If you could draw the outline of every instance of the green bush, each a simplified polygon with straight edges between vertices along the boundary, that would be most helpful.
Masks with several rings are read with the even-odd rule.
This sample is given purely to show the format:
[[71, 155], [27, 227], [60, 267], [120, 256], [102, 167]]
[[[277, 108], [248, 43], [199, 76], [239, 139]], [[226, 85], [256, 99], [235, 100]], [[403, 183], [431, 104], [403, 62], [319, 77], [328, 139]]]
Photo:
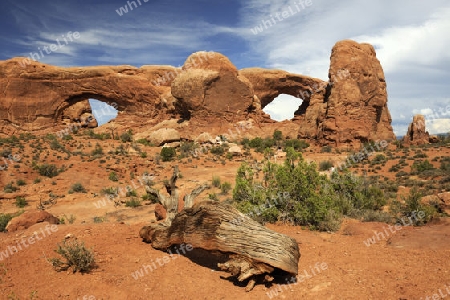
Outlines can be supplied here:
[[163, 147], [161, 150], [160, 155], [163, 162], [165, 162], [170, 161], [174, 159], [176, 155], [176, 149], [172, 147]]
[[4, 188], [4, 192], [7, 193], [12, 193], [17, 191], [18, 189], [12, 182], [7, 184], [6, 184]]
[[229, 192], [232, 188], [231, 183], [227, 182], [225, 182], [220, 185], [220, 186], [222, 194], [226, 195], [226, 194], [230, 193]]
[[221, 186], [221, 181], [220, 177], [216, 176], [213, 176], [212, 181], [212, 185], [217, 188]]
[[151, 144], [147, 139], [140, 139], [135, 142], [138, 143], [139, 143], [145, 146], [153, 146], [152, 142]]
[[100, 144], [97, 143], [94, 150], [91, 152], [92, 156], [100, 156], [104, 154], [103, 149], [100, 145]]
[[436, 208], [434, 206], [422, 203], [421, 200], [424, 195], [425, 194], [416, 187], [413, 187], [407, 197], [403, 197], [403, 203], [399, 201], [394, 201], [391, 207], [391, 212], [393, 212], [398, 222], [407, 223], [413, 223], [410, 225], [419, 226], [424, 225], [433, 219], [437, 214]]
[[372, 159], [371, 163], [374, 164], [381, 164], [387, 161], [387, 160], [386, 156], [382, 154], [379, 154], [375, 156], [374, 159]]
[[328, 146], [323, 146], [321, 150], [322, 153], [331, 153], [332, 151], [332, 147], [327, 145]]
[[18, 196], [17, 198], [16, 196], [16, 200], [15, 203], [16, 207], [21, 208], [23, 208], [28, 205], [28, 204], [27, 200], [23, 197]]
[[45, 176], [51, 178], [52, 178], [58, 175], [60, 171], [58, 169], [55, 164], [45, 164], [41, 165], [36, 165], [35, 167], [38, 171], [41, 176]]
[[126, 132], [121, 134], [120, 136], [120, 140], [125, 143], [128, 142], [132, 142], [133, 140], [132, 132], [133, 131], [129, 130]]
[[212, 154], [222, 156], [227, 150], [227, 146], [226, 144], [222, 144], [220, 145], [211, 147], [210, 151]]
[[83, 186], [81, 183], [76, 183], [72, 185], [70, 191], [69, 189], [69, 194], [76, 193], [87, 193], [87, 191]]
[[16, 181], [16, 184], [19, 186], [25, 186], [26, 184], [25, 180], [20, 179]]
[[419, 174], [420, 174], [425, 171], [434, 169], [434, 166], [427, 160], [423, 160], [425, 161], [418, 161], [420, 162], [415, 161], [412, 166], [411, 168], [416, 172]]
[[284, 145], [284, 149], [288, 148], [286, 147], [291, 147], [297, 151], [302, 151], [310, 146], [310, 144], [302, 140], [294, 139], [288, 139], [290, 140], [285, 140]]
[[341, 174], [334, 172], [330, 180], [324, 175], [320, 175], [315, 164], [306, 162], [299, 153], [292, 148], [287, 148], [285, 161], [283, 165], [266, 162], [263, 168], [263, 178], [259, 180], [252, 167], [245, 163], [238, 168], [233, 196], [234, 205], [242, 212], [249, 215], [259, 222], [286, 222], [298, 225], [308, 226], [312, 229], [328, 231], [334, 231], [338, 229], [344, 215], [350, 216], [357, 210], [365, 210], [380, 211], [386, 202], [383, 192], [379, 187], [346, 171]]
[[279, 130], [275, 130], [273, 134], [273, 138], [275, 141], [279, 141], [283, 139], [283, 136], [281, 131]]
[[127, 188], [126, 197], [137, 197], [137, 191], [133, 189], [129, 188]]
[[62, 245], [58, 243], [58, 248], [54, 251], [61, 255], [64, 261], [59, 258], [50, 258], [49, 261], [56, 271], [65, 271], [72, 268], [73, 273], [77, 272], [81, 272], [81, 273], [90, 271], [94, 267], [95, 261], [94, 255], [92, 250], [86, 248], [83, 241], [79, 243], [77, 239], [66, 240], [66, 239], [62, 241]]
[[101, 194], [106, 195], [113, 196], [117, 196], [118, 194], [118, 188], [110, 187], [106, 188], [104, 188], [101, 190]]
[[117, 172], [111, 171], [109, 174], [109, 180], [116, 182], [120, 179], [119, 178], [117, 174], [115, 173]]
[[331, 161], [327, 160], [328, 161], [323, 161], [319, 163], [319, 171], [324, 171], [328, 170], [333, 167], [333, 163]]
[[136, 198], [132, 198], [132, 199], [126, 201], [125, 204], [126, 207], [131, 207], [133, 208], [141, 206], [141, 202], [140, 200]]
[[13, 217], [11, 214], [6, 214], [0, 213], [0, 232], [5, 232], [6, 228], [6, 227], [8, 223]]

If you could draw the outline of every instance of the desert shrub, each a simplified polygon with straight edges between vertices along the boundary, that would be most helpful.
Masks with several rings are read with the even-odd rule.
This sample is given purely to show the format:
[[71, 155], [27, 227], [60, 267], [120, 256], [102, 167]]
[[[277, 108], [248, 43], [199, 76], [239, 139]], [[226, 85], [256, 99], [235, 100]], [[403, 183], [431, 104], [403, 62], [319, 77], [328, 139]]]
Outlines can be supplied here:
[[100, 145], [99, 143], [96, 143], [94, 150], [92, 150], [91, 155], [94, 156], [100, 156], [104, 154], [103, 149]]
[[56, 271], [65, 271], [72, 268], [73, 273], [77, 272], [81, 272], [81, 273], [90, 271], [94, 267], [95, 261], [94, 255], [92, 249], [87, 249], [84, 244], [84, 242], [80, 242], [76, 239], [72, 239], [68, 240], [64, 239], [60, 245], [59, 243], [55, 252], [62, 256], [63, 260], [59, 258], [50, 258], [49, 261]]
[[12, 193], [17, 191], [18, 189], [12, 182], [7, 184], [6, 184], [4, 188], [4, 192], [7, 193]]
[[216, 176], [213, 176], [212, 181], [212, 185], [217, 188], [221, 186], [221, 181], [220, 177]]
[[112, 181], [116, 182], [120, 179], [119, 178], [116, 172], [112, 171], [109, 174], [109, 175], [108, 179]]
[[299, 225], [306, 225], [319, 230], [321, 222], [326, 221], [330, 222], [329, 217], [337, 217], [338, 214], [334, 215], [330, 215], [328, 211], [332, 210], [334, 205], [331, 197], [321, 187], [326, 182], [326, 177], [319, 175], [315, 163], [306, 163], [301, 156], [292, 148], [287, 148], [287, 153], [285, 163], [281, 165], [274, 164], [269, 161], [266, 162], [263, 170], [264, 176], [263, 182], [258, 181], [251, 167], [244, 163], [238, 170], [235, 187], [233, 191], [233, 199], [237, 208], [243, 212], [254, 216], [256, 211], [256, 219], [261, 222], [271, 222], [280, 221], [287, 222]]
[[319, 163], [319, 171], [324, 171], [328, 170], [333, 167], [333, 163], [331, 161], [327, 160], [328, 161], [323, 161]]
[[267, 138], [263, 139], [259, 137], [257, 137], [249, 141], [248, 146], [249, 144], [249, 147], [253, 148], [258, 152], [263, 153], [266, 148], [270, 148], [276, 145], [276, 141], [275, 140], [271, 138]]
[[302, 151], [310, 146], [310, 144], [302, 140], [294, 139], [289, 139], [284, 141], [284, 149], [290, 147], [297, 151]]
[[440, 164], [440, 169], [446, 173], [446, 174], [450, 174], [450, 157], [445, 157], [441, 159]]
[[120, 140], [124, 143], [128, 142], [132, 142], [133, 140], [132, 132], [133, 131], [129, 130], [128, 131], [121, 134], [120, 136]]
[[126, 197], [137, 197], [137, 191], [133, 189], [127, 187]]
[[140, 200], [136, 198], [132, 198], [132, 199], [126, 201], [125, 204], [126, 207], [130, 207], [135, 208], [141, 206], [141, 202]]
[[404, 177], [409, 175], [410, 174], [404, 171], [400, 171], [394, 175], [397, 177]]
[[321, 150], [322, 153], [331, 153], [332, 151], [332, 147], [328, 145], [327, 146], [323, 146]]
[[287, 148], [286, 160], [282, 166], [266, 161], [263, 167], [263, 178], [259, 179], [256, 175], [254, 169], [246, 163], [242, 164], [238, 170], [233, 195], [234, 205], [242, 212], [247, 214], [254, 219], [262, 223], [281, 221], [325, 231], [334, 231], [338, 229], [344, 215], [351, 216], [358, 212], [368, 211], [379, 212], [386, 202], [383, 191], [376, 185], [364, 179], [344, 171], [340, 173], [334, 172], [330, 180], [325, 175], [320, 175], [315, 164], [304, 161], [301, 155], [292, 148]]
[[113, 196], [117, 196], [118, 194], [118, 188], [110, 187], [106, 188], [104, 188], [101, 190], [101, 194], [106, 195]]
[[0, 213], [0, 232], [5, 232], [6, 228], [6, 227], [8, 223], [13, 217], [11, 214], [6, 214]]
[[7, 149], [2, 149], [0, 152], [0, 156], [6, 158], [8, 158], [12, 156], [12, 150], [9, 148], [5, 148]]
[[149, 201], [153, 204], [159, 203], [159, 200], [157, 196], [153, 194], [146, 194], [142, 195], [142, 200], [145, 201]]
[[192, 154], [193, 153], [195, 153], [195, 151], [198, 147], [198, 144], [197, 144], [193, 142], [182, 142], [179, 148], [180, 154], [182, 157], [186, 157]]
[[386, 156], [382, 154], [380, 154], [376, 155], [372, 160], [371, 163], [374, 164], [381, 164], [387, 161], [387, 160]]
[[275, 130], [273, 134], [273, 138], [275, 141], [279, 141], [283, 139], [283, 136], [281, 131], [279, 130]]
[[[404, 222], [411, 223], [415, 226], [420, 226], [425, 224], [432, 220], [436, 216], [437, 212], [434, 206], [422, 203], [421, 199], [424, 195], [424, 193], [414, 186], [410, 191], [408, 197], [402, 197], [403, 202], [398, 201], [394, 201], [391, 206], [391, 211], [395, 216], [397, 218], [397, 222]], [[423, 217], [420, 216], [419, 213], [423, 215]]]
[[20, 179], [16, 181], [16, 184], [19, 186], [25, 186], [26, 184], [25, 180], [21, 179]]
[[100, 223], [102, 223], [106, 221], [106, 218], [104, 217], [95, 216], [93, 219], [93, 222], [97, 224]]
[[176, 149], [172, 147], [163, 147], [161, 150], [160, 155], [163, 162], [165, 162], [170, 161], [174, 159], [176, 155]]
[[69, 194], [78, 193], [87, 193], [87, 191], [83, 186], [81, 183], [76, 183], [72, 185], [69, 191]]
[[231, 189], [232, 188], [231, 183], [227, 182], [225, 182], [220, 185], [220, 186], [222, 194], [226, 195], [227, 194], [228, 194]]
[[425, 171], [434, 169], [434, 166], [427, 160], [423, 160], [425, 161], [415, 161], [412, 166], [411, 168], [418, 174], [419, 174]]
[[16, 207], [21, 208], [23, 208], [28, 205], [28, 204], [27, 200], [23, 197], [18, 196], [17, 198], [16, 196], [15, 203]]
[[89, 129], [87, 132], [87, 134], [90, 138], [95, 139], [102, 140], [111, 139], [111, 134], [109, 133], [98, 133], [100, 134], [95, 133], [92, 129]]
[[214, 146], [210, 148], [210, 151], [212, 154], [221, 156], [227, 151], [227, 147], [229, 147], [225, 144], [221, 144], [221, 145]]
[[54, 164], [44, 164], [42, 165], [35, 165], [35, 169], [38, 171], [41, 176], [45, 176], [51, 178], [52, 178], [58, 175], [60, 171]]
[[211, 193], [209, 194], [208, 195], [208, 199], [215, 201], [218, 201], [218, 198], [216, 193]]

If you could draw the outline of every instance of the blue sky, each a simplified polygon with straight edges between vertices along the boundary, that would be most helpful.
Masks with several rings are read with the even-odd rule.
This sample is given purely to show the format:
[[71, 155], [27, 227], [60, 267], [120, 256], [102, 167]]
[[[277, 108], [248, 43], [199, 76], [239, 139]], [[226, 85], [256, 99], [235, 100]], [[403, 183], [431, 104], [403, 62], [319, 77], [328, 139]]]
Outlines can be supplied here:
[[[137, 66], [151, 64], [180, 66], [191, 52], [203, 50], [222, 52], [239, 68], [253, 67], [278, 68], [327, 80], [330, 51], [335, 42], [344, 39], [353, 39], [359, 42], [368, 42], [374, 45], [385, 72], [388, 87], [389, 103], [395, 133], [402, 136], [415, 113], [425, 114], [429, 131], [433, 133], [450, 131], [450, 4], [448, 0], [377, 0], [311, 0], [307, 2], [284, 0], [275, 1], [257, 0], [195, 0], [191, 1], [173, 0], [135, 0], [136, 6], [120, 0], [68, 0], [62, 1], [36, 0], [2, 0], [0, 4], [0, 60], [18, 56], [28, 56], [60, 40], [61, 46], [40, 58], [40, 62], [63, 66], [111, 65], [127, 64]], [[291, 106], [277, 102], [266, 108], [273, 118], [280, 119], [290, 117], [298, 104], [298, 99], [296, 104]], [[296, 12], [255, 35], [255, 28], [277, 14], [290, 9]], [[280, 96], [285, 101], [296, 103], [287, 96]], [[127, 6], [128, 12], [121, 11], [122, 17], [117, 11]], [[73, 38], [74, 31], [79, 33], [79, 38]], [[68, 39], [71, 31], [72, 40]]]

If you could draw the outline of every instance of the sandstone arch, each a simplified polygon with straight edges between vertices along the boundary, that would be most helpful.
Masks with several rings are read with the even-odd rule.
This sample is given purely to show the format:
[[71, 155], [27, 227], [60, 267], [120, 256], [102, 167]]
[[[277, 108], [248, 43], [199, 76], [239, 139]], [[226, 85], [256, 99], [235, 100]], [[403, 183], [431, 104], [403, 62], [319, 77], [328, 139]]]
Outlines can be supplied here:
[[119, 109], [125, 115], [136, 117], [153, 118], [166, 110], [161, 98], [162, 88], [158, 89], [151, 82], [160, 70], [153, 68], [125, 66], [110, 67], [106, 66], [78, 68], [63, 68], [47, 65], [37, 62], [21, 67], [20, 63], [23, 58], [14, 58], [0, 63], [0, 90], [1, 94], [0, 109], [0, 133], [11, 134], [18, 130], [41, 130], [61, 125], [63, 112], [76, 103], [85, 101], [90, 98], [95, 98], [108, 103], [117, 103]]

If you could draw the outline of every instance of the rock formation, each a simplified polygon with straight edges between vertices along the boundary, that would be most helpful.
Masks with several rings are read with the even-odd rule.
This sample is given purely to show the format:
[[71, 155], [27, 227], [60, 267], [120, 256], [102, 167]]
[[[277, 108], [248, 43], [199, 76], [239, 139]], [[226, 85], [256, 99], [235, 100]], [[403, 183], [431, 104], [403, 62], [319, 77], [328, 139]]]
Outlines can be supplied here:
[[[167, 66], [143, 66], [139, 68], [128, 66], [108, 66], [76, 68], [61, 68], [33, 62], [29, 65], [19, 64], [24, 58], [14, 58], [0, 63], [0, 135], [9, 135], [23, 131], [58, 130], [70, 121], [88, 119], [91, 112], [86, 104], [89, 97], [115, 104], [119, 112], [114, 124], [132, 127], [135, 132], [145, 131], [169, 120], [180, 120], [186, 125], [180, 132], [182, 139], [195, 139], [200, 133], [225, 134], [234, 129], [233, 125], [245, 120], [251, 120], [255, 125], [251, 134], [258, 135], [273, 130], [277, 123], [261, 110], [281, 94], [288, 94], [303, 99], [302, 105], [296, 109], [293, 121], [280, 123], [280, 127], [287, 128], [291, 137], [315, 140], [319, 143], [335, 145], [350, 144], [356, 147], [369, 140], [394, 139], [387, 103], [386, 85], [383, 71], [372, 46], [351, 41], [341, 41], [336, 44], [332, 51], [328, 82], [319, 79], [283, 71], [254, 68], [239, 70], [224, 55], [213, 52], [197, 52], [188, 57], [182, 68]], [[86, 126], [95, 127], [97, 122], [93, 120]], [[219, 132], [211, 131], [214, 126]]]
[[429, 133], [426, 130], [425, 121], [425, 117], [422, 115], [418, 114], [413, 117], [413, 122], [409, 125], [408, 130], [402, 141], [405, 146], [416, 145], [428, 144], [430, 139]]
[[26, 229], [37, 223], [47, 222], [50, 224], [59, 224], [59, 219], [46, 211], [38, 210], [30, 211], [26, 212], [21, 215], [14, 218], [10, 221], [6, 227], [7, 232], [14, 232], [14, 231]]

